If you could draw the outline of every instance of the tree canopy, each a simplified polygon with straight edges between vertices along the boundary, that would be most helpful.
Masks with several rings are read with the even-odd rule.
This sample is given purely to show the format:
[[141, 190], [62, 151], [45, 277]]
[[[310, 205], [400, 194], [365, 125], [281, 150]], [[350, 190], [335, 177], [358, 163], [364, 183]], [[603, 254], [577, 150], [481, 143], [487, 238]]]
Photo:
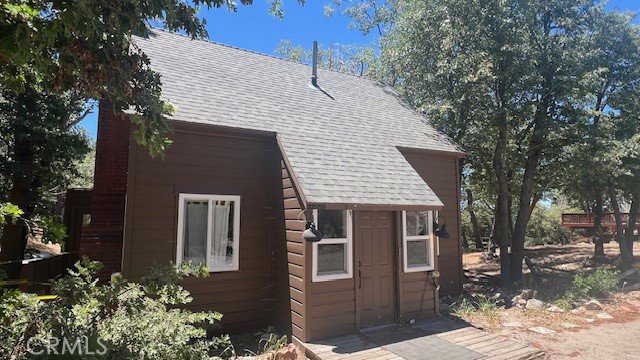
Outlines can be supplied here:
[[[354, 28], [366, 33], [377, 29], [380, 35], [381, 67], [374, 78], [396, 86], [405, 99], [426, 116], [438, 128], [460, 143], [470, 156], [463, 160], [462, 175], [466, 198], [481, 202], [494, 210], [493, 238], [501, 244], [503, 282], [508, 283], [521, 277], [526, 231], [532, 212], [541, 199], [559, 190], [583, 203], [598, 204], [601, 210], [608, 197], [621, 198], [633, 202], [633, 185], [640, 182], [634, 170], [633, 151], [638, 131], [637, 105], [640, 63], [639, 27], [633, 23], [634, 14], [605, 10], [603, 2], [594, 0], [512, 0], [508, 1], [446, 0], [418, 0], [377, 2], [372, 0], [335, 1], [331, 10], [351, 16]], [[470, 212], [474, 209], [472, 201], [465, 205]], [[608, 195], [608, 187], [615, 189]]]
[[[132, 43], [132, 35], [147, 36], [150, 24], [185, 33], [193, 38], [207, 38], [206, 21], [197, 16], [199, 7], [236, 9], [236, 2], [225, 0], [155, 0], [143, 1], [133, 0], [111, 1], [94, 0], [66, 1], [40, 0], [7, 0], [0, 5], [0, 80], [2, 84], [16, 90], [22, 89], [27, 84], [33, 88], [58, 93], [73, 90], [86, 98], [110, 100], [118, 114], [128, 110], [132, 111], [130, 118], [135, 126], [135, 139], [141, 144], [147, 147], [152, 155], [158, 156], [170, 142], [168, 138], [171, 129], [165, 119], [174, 110], [171, 105], [161, 100], [161, 80], [159, 74], [151, 70], [149, 58]], [[282, 0], [272, 0], [271, 13], [282, 16]], [[253, 0], [240, 0], [243, 5], [250, 5]]]

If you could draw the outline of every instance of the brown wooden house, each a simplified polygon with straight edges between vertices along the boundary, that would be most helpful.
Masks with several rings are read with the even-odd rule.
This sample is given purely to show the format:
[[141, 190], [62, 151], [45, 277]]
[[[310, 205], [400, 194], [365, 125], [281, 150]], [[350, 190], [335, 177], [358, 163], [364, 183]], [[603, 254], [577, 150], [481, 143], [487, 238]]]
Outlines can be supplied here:
[[[194, 295], [193, 309], [221, 311], [224, 315], [223, 323], [230, 331], [276, 324], [303, 342], [357, 331], [362, 328], [437, 315], [439, 294], [457, 294], [461, 289], [461, 244], [459, 234], [459, 160], [463, 152], [402, 101], [392, 89], [364, 78], [320, 69], [313, 85], [311, 66], [156, 30], [147, 38], [136, 42], [151, 59], [151, 67], [162, 75], [163, 97], [175, 106], [173, 142], [162, 159], [154, 159], [131, 139], [130, 121], [114, 115], [108, 102], [100, 103], [95, 182], [91, 204], [91, 225], [83, 230], [80, 251], [105, 263], [105, 272], [121, 271], [129, 280], [139, 279], [153, 262], [202, 261], [212, 270], [209, 278], [185, 280], [184, 285]], [[324, 235], [320, 242], [304, 242], [302, 234], [311, 220]], [[450, 238], [441, 240], [434, 235], [433, 222], [446, 223]]]

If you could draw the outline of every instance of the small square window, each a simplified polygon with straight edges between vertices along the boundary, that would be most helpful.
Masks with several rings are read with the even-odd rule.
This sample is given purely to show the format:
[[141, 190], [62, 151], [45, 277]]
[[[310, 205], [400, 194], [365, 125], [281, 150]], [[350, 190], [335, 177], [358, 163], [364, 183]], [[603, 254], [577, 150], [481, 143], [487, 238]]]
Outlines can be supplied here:
[[424, 266], [429, 263], [429, 253], [428, 242], [427, 238], [422, 240], [408, 240], [406, 249], [407, 253], [407, 267], [410, 268], [420, 267]]
[[324, 275], [345, 273], [347, 261], [346, 256], [347, 253], [346, 244], [319, 244], [317, 248], [318, 252], [318, 262], [317, 266], [318, 274]]
[[319, 210], [317, 215], [318, 219], [317, 222], [318, 228], [322, 233], [324, 238], [347, 238], [347, 229], [346, 225], [347, 221], [347, 211], [335, 210]]
[[428, 224], [429, 226], [428, 217], [429, 211], [407, 211], [406, 214], [406, 222], [405, 220], [406, 228], [406, 236], [420, 236], [428, 234]]
[[239, 230], [239, 212], [240, 196], [220, 195], [179, 194], [178, 244], [177, 262], [190, 261], [195, 264], [205, 263], [211, 271], [221, 271], [238, 270]]

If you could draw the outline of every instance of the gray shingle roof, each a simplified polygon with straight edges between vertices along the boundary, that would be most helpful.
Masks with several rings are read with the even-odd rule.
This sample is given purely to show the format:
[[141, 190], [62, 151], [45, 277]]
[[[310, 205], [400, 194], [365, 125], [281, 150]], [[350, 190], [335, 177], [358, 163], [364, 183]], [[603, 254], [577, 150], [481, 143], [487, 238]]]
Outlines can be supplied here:
[[310, 84], [311, 66], [205, 41], [194, 41], [183, 36], [154, 29], [148, 39], [136, 38], [136, 44], [151, 58], [151, 67], [162, 75], [163, 98], [178, 108], [173, 119], [200, 123], [275, 132], [279, 140], [306, 200], [311, 204], [357, 204], [380, 205], [442, 206], [442, 202], [406, 160], [397, 147], [427, 149], [459, 153], [460, 149], [445, 136], [432, 128], [424, 118], [402, 103], [392, 89], [360, 77], [319, 69], [317, 82], [333, 99]]

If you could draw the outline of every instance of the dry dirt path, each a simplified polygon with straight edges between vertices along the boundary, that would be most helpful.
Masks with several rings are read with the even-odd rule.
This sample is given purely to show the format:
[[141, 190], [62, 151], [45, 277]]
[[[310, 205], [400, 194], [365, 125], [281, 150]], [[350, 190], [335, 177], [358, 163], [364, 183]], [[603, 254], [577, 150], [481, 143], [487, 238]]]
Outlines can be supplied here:
[[[476, 315], [467, 321], [492, 333], [523, 341], [545, 351], [547, 359], [566, 359], [623, 360], [627, 359], [640, 360], [640, 290], [627, 293], [619, 293], [607, 299], [601, 299], [603, 310], [586, 311], [559, 313], [542, 310], [538, 311], [522, 310], [515, 308], [501, 309], [491, 317], [484, 315]], [[592, 255], [594, 245], [585, 243], [568, 245], [549, 245], [528, 248], [528, 255], [536, 265], [552, 267], [564, 275], [563, 279], [550, 277], [546, 282], [535, 284], [542, 295], [562, 294], [571, 281], [573, 274], [585, 270], [592, 270], [599, 265], [585, 260]], [[464, 265], [467, 272], [492, 276], [499, 274], [499, 261], [483, 261], [480, 253], [464, 254]], [[619, 252], [616, 243], [605, 244], [605, 252], [609, 263], [613, 263]], [[481, 290], [487, 285], [465, 284], [466, 289], [474, 291]], [[545, 333], [534, 332], [535, 328], [549, 331]], [[639, 255], [640, 247], [636, 245], [635, 256]], [[552, 301], [543, 297], [543, 301]]]
[[623, 360], [640, 359], [640, 318], [633, 321], [624, 323], [615, 323], [603, 324], [596, 327], [577, 332], [553, 334], [556, 335], [548, 339], [548, 343], [541, 346], [545, 349], [548, 359], [586, 359], [603, 360], [610, 359]]

